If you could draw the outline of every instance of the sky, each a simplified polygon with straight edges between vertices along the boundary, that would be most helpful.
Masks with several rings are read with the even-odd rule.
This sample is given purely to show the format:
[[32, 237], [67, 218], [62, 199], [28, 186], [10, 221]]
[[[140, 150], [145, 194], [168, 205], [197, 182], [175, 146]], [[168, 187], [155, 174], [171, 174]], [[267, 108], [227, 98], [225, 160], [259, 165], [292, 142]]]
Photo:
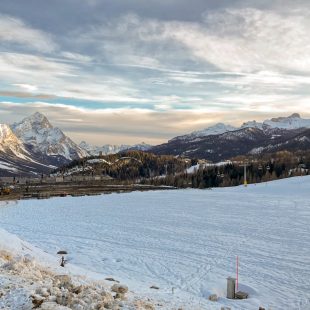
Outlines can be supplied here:
[[162, 143], [173, 137], [211, 126], [219, 122], [240, 126], [245, 121], [290, 115], [295, 112], [310, 118], [310, 1], [220, 0], [32, 0], [0, 0], [0, 123], [13, 123], [37, 111], [44, 113], [53, 124], [59, 127], [76, 142], [84, 141], [98, 145], [109, 144]]

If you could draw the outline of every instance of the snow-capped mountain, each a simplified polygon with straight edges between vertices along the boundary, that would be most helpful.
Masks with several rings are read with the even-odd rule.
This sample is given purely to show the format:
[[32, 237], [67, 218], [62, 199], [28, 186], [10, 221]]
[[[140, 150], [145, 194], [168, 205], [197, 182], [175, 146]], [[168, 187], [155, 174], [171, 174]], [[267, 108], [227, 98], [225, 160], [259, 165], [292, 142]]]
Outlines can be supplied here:
[[133, 145], [126, 149], [127, 150], [131, 150], [146, 151], [150, 150], [153, 146], [149, 144], [144, 143], [146, 142], [141, 142], [143, 143]]
[[265, 120], [262, 125], [269, 126], [272, 128], [286, 129], [288, 130], [302, 128], [310, 128], [310, 119], [302, 119], [298, 113], [295, 113], [287, 117], [283, 117], [273, 118], [269, 120]]
[[269, 120], [266, 120], [262, 122], [258, 122], [254, 120], [243, 123], [240, 127], [235, 127], [231, 125], [220, 123], [218, 123], [212, 126], [199, 131], [195, 131], [189, 134], [175, 137], [168, 141], [169, 142], [177, 140], [181, 140], [192, 141], [197, 138], [206, 137], [206, 136], [223, 134], [223, 133], [235, 131], [240, 129], [249, 128], [257, 128], [262, 130], [277, 129], [285, 129], [287, 130], [303, 128], [310, 128], [310, 119], [302, 119], [298, 113], [295, 113], [287, 117], [283, 117], [273, 118]]
[[75, 159], [88, 156], [88, 153], [77, 145], [58, 128], [54, 128], [43, 114], [37, 112], [21, 121], [10, 126], [5, 124], [0, 125], [0, 175], [22, 174], [32, 175], [41, 173], [68, 163]]
[[269, 120], [266, 120], [262, 122], [250, 121], [243, 124], [240, 128], [250, 128], [248, 127], [263, 129], [261, 130], [276, 129], [284, 129], [289, 130], [303, 128], [310, 128], [310, 119], [302, 119], [298, 113], [295, 113], [287, 117], [283, 117], [273, 118]]
[[11, 127], [17, 137], [26, 144], [32, 146], [32, 150], [36, 153], [39, 153], [45, 156], [50, 157], [60, 156], [67, 160], [71, 161], [71, 160], [84, 157], [88, 155], [86, 151], [82, 149], [77, 145], [58, 128], [54, 128], [43, 114], [36, 112], [36, 113], [22, 120], [21, 122], [13, 124]]
[[84, 150], [88, 153], [93, 156], [97, 156], [101, 153], [104, 155], [114, 154], [129, 148], [131, 146], [125, 145], [112, 145], [108, 144], [101, 146], [97, 146], [89, 144], [84, 141], [82, 141], [79, 145], [80, 148]]
[[[275, 118], [261, 122], [252, 121], [244, 123], [241, 127], [234, 129], [226, 125], [222, 124], [211, 127], [204, 130], [171, 139], [166, 143], [152, 148], [151, 152], [160, 155], [181, 155], [194, 158], [203, 158], [214, 161], [218, 161], [240, 155], [255, 154], [266, 152], [275, 152], [281, 150], [295, 151], [300, 150], [310, 150], [310, 119], [303, 119], [296, 113], [286, 117]], [[214, 127], [219, 129], [216, 134]]]
[[100, 147], [101, 146], [97, 146], [91, 145], [89, 144], [84, 141], [82, 141], [79, 145], [80, 148], [84, 150], [88, 153], [93, 156], [98, 156], [101, 152], [103, 156], [104, 155], [115, 154], [124, 151], [129, 150], [133, 150], [148, 151], [152, 146], [143, 142], [141, 144], [131, 145], [113, 145], [107, 144]]
[[223, 133], [236, 130], [237, 128], [233, 126], [229, 125], [226, 125], [222, 123], [217, 123], [217, 124], [199, 131], [195, 131], [187, 135], [179, 136], [171, 139], [169, 142], [171, 141], [178, 140], [189, 140], [201, 137], [212, 135], [222, 134]]

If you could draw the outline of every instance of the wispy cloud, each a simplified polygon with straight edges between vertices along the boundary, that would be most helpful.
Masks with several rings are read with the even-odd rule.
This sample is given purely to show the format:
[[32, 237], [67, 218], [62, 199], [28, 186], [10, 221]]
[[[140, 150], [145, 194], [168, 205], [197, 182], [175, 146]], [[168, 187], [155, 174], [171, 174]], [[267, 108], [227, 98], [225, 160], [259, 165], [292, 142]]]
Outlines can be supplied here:
[[38, 89], [36, 85], [24, 84], [13, 84], [13, 86], [17, 86], [27, 91], [36, 91]]
[[54, 41], [49, 34], [25, 24], [23, 21], [17, 18], [5, 15], [0, 15], [0, 39], [3, 43], [8, 42], [6, 43], [18, 44], [24, 47], [42, 52], [51, 52], [57, 49], [57, 45]]

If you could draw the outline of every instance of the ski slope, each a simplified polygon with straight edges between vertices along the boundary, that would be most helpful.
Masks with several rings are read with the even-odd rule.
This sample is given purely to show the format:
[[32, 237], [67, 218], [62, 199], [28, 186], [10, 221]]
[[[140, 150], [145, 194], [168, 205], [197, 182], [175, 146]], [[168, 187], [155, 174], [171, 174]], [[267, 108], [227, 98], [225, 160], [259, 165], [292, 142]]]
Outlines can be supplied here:
[[[310, 176], [306, 176], [242, 187], [207, 190], [182, 190], [126, 193], [87, 197], [72, 197], [12, 202], [0, 206], [0, 226], [10, 232], [52, 254], [56, 253], [59, 249], [66, 249], [70, 254], [70, 262], [96, 273], [102, 274], [102, 278], [110, 276], [127, 284], [135, 292], [161, 301], [163, 306], [158, 309], [171, 309], [176, 306], [185, 309], [218, 309], [222, 306], [228, 306], [232, 309], [257, 310], [260, 305], [268, 309], [310, 309]], [[225, 299], [226, 289], [226, 277], [235, 275], [235, 261], [238, 254], [240, 261], [240, 289], [247, 291], [251, 295], [247, 301], [233, 301]], [[208, 296], [213, 293], [220, 295], [219, 302], [208, 302]], [[159, 286], [159, 290], [149, 289], [153, 285]]]

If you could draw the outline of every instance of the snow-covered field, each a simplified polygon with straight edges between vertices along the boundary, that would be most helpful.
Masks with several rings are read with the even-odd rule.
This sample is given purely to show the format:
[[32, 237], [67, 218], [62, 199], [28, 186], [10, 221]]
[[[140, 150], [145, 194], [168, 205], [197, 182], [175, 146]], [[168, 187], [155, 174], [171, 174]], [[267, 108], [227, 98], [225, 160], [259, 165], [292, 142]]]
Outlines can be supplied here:
[[[182, 190], [126, 193], [87, 197], [74, 197], [21, 201], [2, 204], [0, 208], [0, 226], [10, 232], [52, 254], [56, 253], [60, 248], [69, 251], [70, 262], [97, 273], [102, 274], [102, 278], [110, 276], [128, 285], [130, 289], [143, 296], [150, 296], [162, 303], [166, 302], [166, 306], [158, 309], [171, 309], [176, 306], [185, 309], [219, 309], [223, 306], [228, 306], [232, 309], [257, 310], [260, 305], [268, 309], [310, 309], [310, 176], [271, 182], [247, 187], [226, 188], [209, 190]], [[233, 301], [225, 299], [226, 289], [226, 277], [235, 275], [235, 261], [238, 254], [240, 261], [240, 288], [250, 294], [250, 299], [243, 301]], [[218, 302], [208, 302], [208, 296], [213, 293], [219, 294], [220, 298]], [[158, 286], [159, 290], [149, 289], [153, 285]]]

